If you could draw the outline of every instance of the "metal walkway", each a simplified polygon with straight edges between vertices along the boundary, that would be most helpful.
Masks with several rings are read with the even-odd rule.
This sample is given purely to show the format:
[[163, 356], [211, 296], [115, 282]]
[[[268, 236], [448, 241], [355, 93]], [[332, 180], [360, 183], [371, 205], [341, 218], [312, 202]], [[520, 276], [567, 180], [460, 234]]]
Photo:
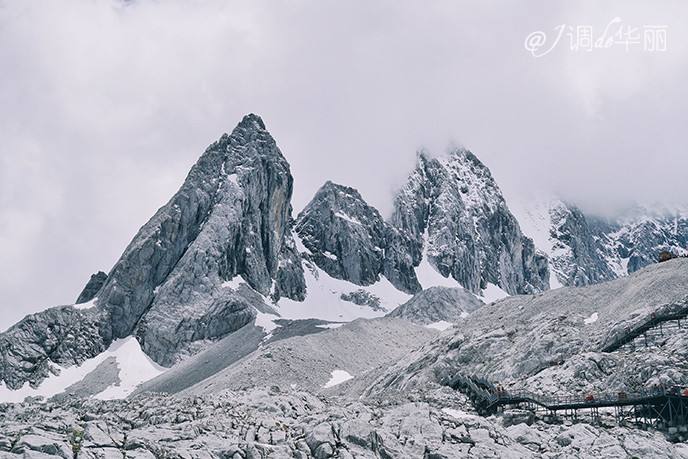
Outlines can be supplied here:
[[661, 311], [653, 313], [643, 321], [630, 327], [626, 327], [620, 330], [607, 339], [599, 350], [606, 353], [613, 352], [630, 343], [641, 336], [645, 337], [646, 346], [648, 333], [661, 336], [664, 336], [664, 327], [671, 327], [686, 328], [686, 323], [682, 324], [681, 320], [688, 318], [688, 304], [682, 303], [669, 305], [664, 307]]
[[590, 394], [583, 396], [573, 396], [555, 397], [539, 395], [528, 392], [518, 392], [506, 391], [481, 376], [457, 374], [444, 380], [444, 384], [467, 395], [480, 415], [488, 415], [496, 413], [503, 407], [519, 407], [535, 411], [542, 410], [546, 412], [545, 420], [556, 420], [560, 413], [576, 418], [579, 410], [588, 410], [594, 420], [599, 418], [599, 408], [614, 408], [614, 416], [619, 422], [629, 420], [638, 425], [664, 430], [688, 431], [688, 394], [682, 394], [679, 387], [658, 387], [652, 390], [633, 393], [620, 392], [613, 394], [606, 393]]
[[[681, 441], [688, 440], [688, 389], [677, 387], [658, 387], [634, 393], [619, 392], [613, 393], [597, 393], [578, 396], [547, 396], [526, 392], [505, 391], [500, 385], [480, 376], [457, 373], [440, 378], [442, 383], [462, 392], [468, 397], [478, 413], [482, 415], [491, 415], [507, 407], [519, 407], [535, 412], [544, 412], [543, 420], [547, 422], [557, 422], [560, 417], [578, 418], [579, 414], [589, 413], [593, 422], [600, 420], [600, 409], [605, 415], [612, 414], [619, 424], [632, 423], [641, 427], [661, 430]], [[607, 353], [616, 351], [629, 344], [636, 350], [636, 339], [642, 338], [641, 345], [657, 344], [661, 346], [666, 338], [684, 329], [688, 330], [688, 298], [678, 302], [664, 305], [634, 325], [617, 327], [600, 344], [599, 351]]]

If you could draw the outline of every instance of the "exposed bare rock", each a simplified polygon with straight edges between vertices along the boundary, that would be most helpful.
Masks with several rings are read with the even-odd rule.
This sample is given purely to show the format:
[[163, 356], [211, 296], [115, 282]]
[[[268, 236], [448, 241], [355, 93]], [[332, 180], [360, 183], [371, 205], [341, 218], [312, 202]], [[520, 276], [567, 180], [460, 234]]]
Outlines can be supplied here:
[[618, 427], [610, 429], [586, 424], [552, 425], [540, 423], [502, 423], [500, 418], [485, 418], [475, 415], [461, 398], [446, 389], [434, 391], [430, 398], [414, 393], [406, 397], [394, 396], [384, 400], [352, 400], [316, 397], [306, 392], [273, 388], [188, 397], [150, 396], [130, 400], [105, 402], [93, 400], [40, 404], [31, 403], [4, 406], [0, 414], [0, 458], [34, 457], [137, 458], [173, 457], [242, 458], [357, 458], [452, 459], [461, 457], [538, 458], [558, 457], [577, 458], [599, 458], [638, 457], [659, 459], [688, 458], [688, 447], [684, 444], [670, 443], [659, 433]]
[[107, 279], [107, 274], [101, 271], [98, 272], [98, 273], [91, 275], [90, 279], [76, 300], [75, 304], [80, 304], [88, 302], [95, 298], [102, 287], [105, 283]]
[[488, 169], [469, 150], [457, 149], [445, 158], [432, 158], [423, 152], [419, 153], [416, 167], [395, 199], [391, 224], [412, 240], [411, 251], [415, 267], [419, 264], [425, 250], [430, 264], [444, 276], [453, 278], [467, 290], [478, 294], [491, 283], [511, 294], [540, 292], [549, 288], [549, 275], [546, 258], [536, 252], [532, 240], [522, 234], [518, 223], [508, 208], [500, 190]]
[[327, 181], [303, 211], [299, 214], [295, 229], [309, 253], [310, 258], [330, 276], [364, 286], [373, 284], [379, 280], [381, 275], [386, 276], [395, 287], [406, 292], [417, 292], [420, 288], [413, 267], [408, 245], [409, 241], [401, 234], [385, 222], [378, 211], [367, 204], [357, 190]]
[[[37, 385], [55, 365], [66, 366], [77, 364], [105, 350], [114, 339], [136, 335], [146, 353], [160, 364], [170, 365], [183, 355], [196, 352], [205, 345], [243, 327], [255, 318], [256, 309], [268, 310], [263, 298], [269, 295], [276, 299], [283, 295], [296, 300], [305, 298], [305, 284], [300, 257], [292, 239], [290, 203], [293, 183], [288, 164], [259, 117], [248, 114], [230, 135], [225, 134], [208, 148], [191, 170], [180, 190], [138, 232], [108, 276], [96, 274], [79, 298], [79, 303], [97, 295], [96, 306], [89, 309], [54, 308], [28, 317], [0, 336], [0, 381], [15, 389], [27, 381]], [[251, 288], [238, 288], [239, 279], [245, 281]]]

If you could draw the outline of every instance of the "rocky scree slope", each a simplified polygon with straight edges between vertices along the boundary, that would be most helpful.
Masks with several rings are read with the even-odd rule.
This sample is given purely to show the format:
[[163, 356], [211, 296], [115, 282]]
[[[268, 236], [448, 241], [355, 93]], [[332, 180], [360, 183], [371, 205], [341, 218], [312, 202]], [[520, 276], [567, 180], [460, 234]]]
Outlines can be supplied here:
[[443, 376], [455, 372], [483, 375], [497, 382], [537, 393], [556, 394], [577, 394], [602, 391], [613, 392], [619, 390], [634, 391], [660, 384], [688, 386], [688, 330], [684, 328], [670, 334], [658, 345], [648, 348], [640, 345], [635, 352], [624, 349], [609, 353], [599, 351], [605, 344], [655, 313], [688, 307], [688, 259], [677, 259], [647, 267], [629, 276], [592, 286], [558, 289], [535, 295], [515, 296], [481, 307], [463, 321], [460, 328], [451, 329], [423, 349], [417, 350], [377, 377], [366, 392], [378, 394], [391, 390], [404, 390], [439, 382]]
[[[0, 378], [9, 388], [18, 388], [28, 381], [34, 386], [52, 372], [55, 364], [62, 366], [75, 365], [104, 351], [113, 340], [135, 334], [148, 355], [160, 364], [171, 365], [183, 354], [196, 352], [195, 346], [220, 337], [240, 328], [254, 319], [257, 308], [267, 309], [260, 295], [301, 300], [305, 297], [305, 285], [300, 257], [292, 239], [290, 202], [293, 182], [287, 163], [259, 117], [248, 114], [230, 135], [225, 134], [208, 148], [191, 170], [180, 190], [142, 227], [113, 268], [93, 301], [84, 308], [67, 306], [54, 308], [29, 316], [0, 335]], [[232, 280], [239, 277], [252, 287], [241, 291]]]
[[268, 387], [272, 385], [295, 388], [316, 393], [324, 390], [334, 371], [343, 371], [353, 377], [375, 369], [384, 368], [437, 335], [437, 331], [411, 324], [404, 320], [393, 318], [359, 319], [337, 328], [303, 336], [297, 336], [266, 343], [254, 352], [210, 377], [181, 392], [183, 394], [207, 394], [218, 393], [226, 389], [238, 390], [253, 387]]
[[420, 325], [429, 325], [443, 322], [456, 324], [460, 322], [477, 309], [485, 304], [469, 292], [462, 288], [430, 287], [416, 294], [407, 302], [390, 312], [387, 316], [401, 318]]

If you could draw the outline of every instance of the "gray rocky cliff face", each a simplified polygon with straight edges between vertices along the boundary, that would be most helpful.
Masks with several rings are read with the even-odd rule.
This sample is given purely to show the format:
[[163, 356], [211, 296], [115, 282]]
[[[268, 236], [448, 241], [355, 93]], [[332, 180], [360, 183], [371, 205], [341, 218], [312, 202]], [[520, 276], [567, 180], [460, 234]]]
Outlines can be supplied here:
[[688, 212], [653, 210], [637, 206], [615, 217], [599, 217], [585, 213], [575, 205], [556, 200], [547, 207], [548, 216], [541, 221], [549, 221], [548, 238], [550, 246], [547, 250], [551, 268], [559, 283], [566, 286], [579, 286], [593, 284], [630, 274], [644, 267], [657, 262], [660, 252], [667, 251], [679, 256], [688, 254]]
[[575, 206], [560, 203], [550, 210], [551, 221], [550, 236], [553, 242], [553, 250], [550, 256], [551, 268], [561, 283], [567, 286], [583, 286], [616, 278], [617, 275], [605, 256], [606, 250], [604, 242], [604, 233], [606, 228], [601, 225], [592, 226], [583, 213]]
[[[0, 379], [15, 389], [27, 381], [37, 383], [47, 376], [53, 364], [68, 365], [81, 362], [105, 350], [114, 339], [136, 335], [145, 352], [161, 365], [171, 365], [182, 355], [197, 351], [205, 342], [219, 338], [251, 322], [255, 316], [255, 308], [267, 309], [260, 294], [302, 300], [305, 296], [305, 284], [300, 258], [292, 238], [291, 201], [293, 181], [288, 164], [259, 117], [248, 114], [230, 135], [225, 134], [208, 148], [191, 170], [180, 190], [141, 228], [101, 286], [96, 285], [103, 275], [90, 282], [80, 300], [97, 294], [96, 307], [83, 310], [67, 307], [53, 308], [28, 317], [0, 336]], [[252, 288], [239, 287], [240, 279]]]
[[332, 277], [349, 281], [358, 285], [371, 285], [379, 280], [382, 273], [395, 287], [407, 292], [414, 292], [420, 289], [413, 267], [413, 259], [409, 251], [408, 243], [401, 234], [385, 222], [378, 211], [366, 203], [357, 190], [327, 181], [316, 194], [312, 200], [298, 216], [295, 229], [314, 263]]
[[104, 351], [109, 343], [102, 337], [106, 334], [102, 330], [104, 314], [94, 308], [79, 310], [71, 306], [62, 306], [53, 308], [34, 314], [29, 315], [0, 335], [0, 382], [4, 381], [9, 388], [18, 389], [27, 382], [34, 388], [54, 371], [54, 364], [65, 366], [76, 365]]
[[673, 212], [653, 213], [641, 208], [636, 216], [623, 218], [609, 227], [613, 230], [610, 245], [616, 256], [622, 259], [627, 258], [627, 273], [631, 273], [658, 261], [659, 252], [667, 251], [679, 256], [688, 255], [688, 215], [685, 211]]
[[254, 115], [248, 115], [230, 135], [224, 135], [207, 149], [192, 169], [180, 190], [139, 232], [114, 267], [100, 295], [98, 304], [112, 314], [113, 335], [120, 337], [129, 335], [144, 313], [169, 303], [179, 306], [192, 302], [197, 313], [199, 299], [206, 300], [220, 294], [218, 285], [239, 275], [255, 290], [265, 295], [271, 294], [273, 279], [278, 278], [278, 271], [292, 269], [287, 265], [280, 266], [280, 258], [284, 256], [283, 246], [290, 243], [289, 221], [291, 209], [290, 204], [293, 183], [288, 164], [260, 119]]
[[88, 302], [95, 298], [107, 279], [107, 274], [101, 271], [92, 275], [84, 288], [76, 300], [75, 304], [80, 304]]
[[444, 159], [431, 158], [421, 151], [416, 167], [395, 199], [394, 210], [390, 222], [398, 231], [407, 235], [412, 242], [411, 252], [415, 265], [419, 264], [425, 251], [430, 262], [443, 276], [454, 278], [460, 285], [473, 292], [479, 292], [491, 283], [512, 294], [537, 292], [549, 288], [549, 275], [547, 261], [544, 256], [536, 252], [533, 242], [522, 234], [518, 223], [509, 210], [504, 199], [489, 170], [469, 150], [457, 149]]
[[180, 191], [140, 231], [113, 270], [99, 297], [99, 306], [110, 312], [114, 335], [122, 337], [132, 333], [134, 328], [145, 352], [160, 364], [169, 365], [194, 342], [218, 338], [245, 325], [256, 316], [250, 305], [264, 303], [256, 296], [249, 298], [226, 283], [238, 276], [257, 292], [265, 296], [285, 294], [295, 299], [304, 299], [305, 288], [300, 259], [294, 248], [290, 227], [293, 180], [287, 163], [259, 117], [248, 114], [230, 135], [224, 135], [207, 149], [190, 173]]

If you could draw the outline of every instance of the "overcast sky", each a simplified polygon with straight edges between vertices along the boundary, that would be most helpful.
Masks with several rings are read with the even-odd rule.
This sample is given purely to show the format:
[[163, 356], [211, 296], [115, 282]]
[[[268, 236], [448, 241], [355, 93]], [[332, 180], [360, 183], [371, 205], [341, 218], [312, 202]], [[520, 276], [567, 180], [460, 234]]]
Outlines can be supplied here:
[[[233, 127], [248, 111], [261, 115], [292, 167], [296, 182], [294, 204], [297, 212], [326, 179], [357, 187], [368, 201], [387, 213], [393, 191], [404, 179], [421, 145], [440, 153], [452, 144], [464, 144], [490, 167], [508, 197], [537, 190], [555, 192], [586, 205], [607, 208], [629, 200], [685, 201], [688, 189], [688, 158], [686, 154], [688, 57], [688, 2], [422, 1], [210, 1], [0, 0], [0, 330], [27, 313], [73, 301], [92, 272], [110, 269], [138, 228], [173, 194], [206, 146]], [[539, 29], [549, 36], [542, 53], [555, 41], [558, 26], [592, 26], [595, 38], [616, 17], [640, 33], [649, 25], [667, 26], [667, 51], [644, 51], [645, 44], [573, 51], [566, 33], [549, 54], [536, 58], [524, 48], [525, 37]]]

